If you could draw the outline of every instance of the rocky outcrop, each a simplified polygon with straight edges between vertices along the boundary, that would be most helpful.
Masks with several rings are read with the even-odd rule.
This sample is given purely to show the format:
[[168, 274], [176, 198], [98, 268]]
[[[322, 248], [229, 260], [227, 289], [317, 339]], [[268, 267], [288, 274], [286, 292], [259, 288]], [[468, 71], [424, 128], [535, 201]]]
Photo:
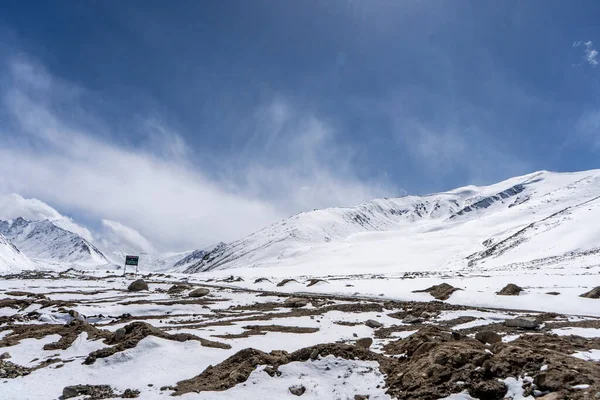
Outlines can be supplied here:
[[512, 283], [510, 283], [507, 285], [497, 293], [498, 295], [511, 296], [518, 296], [523, 289], [517, 285]]

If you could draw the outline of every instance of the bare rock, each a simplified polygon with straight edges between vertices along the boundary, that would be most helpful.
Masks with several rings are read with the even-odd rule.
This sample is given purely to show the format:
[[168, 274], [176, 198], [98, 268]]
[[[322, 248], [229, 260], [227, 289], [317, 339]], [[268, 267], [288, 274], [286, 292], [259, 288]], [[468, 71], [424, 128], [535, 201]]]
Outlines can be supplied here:
[[68, 313], [73, 319], [78, 320], [82, 322], [86, 322], [86, 317], [78, 312], [74, 310], [69, 310]]
[[11, 358], [11, 357], [10, 353], [6, 352], [5, 352], [1, 354], [0, 355], [0, 360], [5, 360]]
[[495, 380], [489, 380], [475, 383], [469, 392], [470, 395], [478, 399], [494, 400], [498, 400], [503, 399], [507, 391], [506, 385], [502, 382]]
[[498, 343], [502, 342], [502, 337], [498, 334], [496, 332], [490, 331], [480, 331], [475, 334], [475, 339], [479, 341], [484, 344], [491, 344]]
[[273, 282], [268, 279], [268, 278], [260, 277], [262, 278], [257, 278], [254, 282], [255, 284], [263, 282], [267, 282], [271, 283]]
[[358, 394], [354, 396], [354, 400], [367, 400], [371, 397], [368, 395], [360, 395]]
[[113, 334], [113, 341], [118, 342], [122, 341], [125, 338], [126, 334], [127, 333], [125, 328], [118, 328]]
[[298, 281], [294, 279], [285, 279], [281, 281], [275, 286], [280, 287], [282, 287], [288, 284], [289, 283], [293, 282], [298, 283]]
[[441, 284], [432, 286], [426, 289], [422, 290], [413, 291], [414, 293], [425, 292], [429, 293], [438, 300], [446, 300], [456, 291], [461, 289], [453, 287], [453, 286], [446, 283]]
[[149, 288], [147, 283], [142, 279], [139, 279], [134, 281], [128, 286], [128, 290], [131, 291], [137, 291], [148, 290]]
[[68, 386], [63, 389], [63, 399], [66, 399], [76, 397], [83, 395], [89, 396], [90, 398], [97, 399], [102, 399], [114, 397], [113, 389], [108, 385], [74, 385], [72, 386]]
[[545, 294], [550, 295], [554, 295], [554, 296], [562, 294], [560, 292], [552, 291], [553, 292], [548, 292]]
[[504, 321], [504, 325], [508, 327], [514, 327], [526, 329], [535, 329], [539, 327], [540, 326], [540, 322], [533, 318], [528, 318], [522, 317], [520, 318], [510, 319]]
[[580, 297], [595, 299], [599, 299], [600, 297], [600, 286], [599, 286], [587, 292], [580, 295]]
[[138, 390], [131, 389], [127, 388], [123, 393], [121, 397], [124, 398], [138, 398], [140, 394], [140, 391]]
[[402, 320], [402, 323], [407, 324], [417, 324], [422, 322], [423, 320], [424, 319], [414, 316], [408, 316]]
[[514, 296], [518, 296], [523, 289], [517, 285], [512, 283], [510, 283], [507, 285], [497, 293], [497, 295]]
[[366, 349], [370, 348], [373, 342], [373, 339], [369, 337], [365, 337], [367, 338], [361, 338], [357, 340], [356, 339], [355, 345], [358, 347]]
[[565, 399], [564, 395], [562, 395], [558, 393], [550, 393], [543, 396], [537, 398], [537, 400], [563, 400]]
[[297, 385], [289, 387], [290, 394], [291, 393], [296, 396], [301, 396], [306, 392], [306, 388], [304, 386], [300, 385]]
[[375, 320], [370, 319], [365, 322], [365, 325], [371, 328], [375, 329], [383, 327], [383, 324]]
[[167, 290], [168, 295], [169, 294], [175, 294], [180, 293], [191, 288], [189, 285], [185, 284], [176, 284], [172, 286]]
[[328, 282], [322, 279], [310, 279], [307, 283], [307, 285], [305, 286], [310, 287], [316, 285], [320, 283], [328, 283]]
[[284, 305], [285, 307], [296, 308], [304, 307], [304, 306], [308, 305], [308, 300], [303, 298], [296, 298], [292, 297], [285, 300]]
[[192, 291], [187, 295], [190, 297], [196, 298], [198, 297], [202, 297], [208, 295], [210, 292], [210, 290], [205, 288], [199, 288]]

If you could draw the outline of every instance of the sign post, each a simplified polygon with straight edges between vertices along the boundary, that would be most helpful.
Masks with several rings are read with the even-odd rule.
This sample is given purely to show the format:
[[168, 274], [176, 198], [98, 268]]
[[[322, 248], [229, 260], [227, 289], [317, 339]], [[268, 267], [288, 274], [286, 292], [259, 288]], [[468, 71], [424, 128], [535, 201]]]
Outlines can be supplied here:
[[136, 256], [126, 255], [125, 262], [124, 273], [124, 277], [126, 273], [126, 269], [128, 265], [135, 266], [136, 268], [136, 276], [137, 274], [138, 268], [139, 256]]

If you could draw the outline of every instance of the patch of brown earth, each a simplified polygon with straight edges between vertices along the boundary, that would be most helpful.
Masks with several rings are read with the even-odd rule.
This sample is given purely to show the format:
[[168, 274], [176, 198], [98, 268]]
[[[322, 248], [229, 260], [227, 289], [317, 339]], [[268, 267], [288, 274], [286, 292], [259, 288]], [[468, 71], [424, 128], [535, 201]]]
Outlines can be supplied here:
[[129, 305], [152, 304], [161, 306], [182, 305], [210, 305], [219, 302], [230, 301], [229, 299], [219, 298], [179, 298], [177, 299], [169, 300], [165, 301], [161, 300], [150, 300], [146, 299], [129, 301], [117, 303], [117, 304], [122, 305]]
[[133, 322], [117, 330], [104, 341], [113, 346], [100, 349], [89, 354], [83, 364], [93, 364], [99, 358], [104, 358], [127, 349], [136, 347], [141, 340], [150, 335], [165, 339], [179, 341], [195, 340], [199, 341], [202, 346], [225, 349], [231, 349], [230, 345], [201, 338], [194, 335], [185, 333], [173, 334], [169, 334], [149, 324], [142, 322]]
[[[246, 316], [247, 314], [243, 315], [239, 318], [228, 320], [228, 324], [235, 322], [266, 321], [273, 319], [308, 316], [315, 316], [324, 314], [330, 311], [339, 311], [349, 313], [382, 312], [384, 307], [379, 303], [365, 302], [354, 303], [334, 304], [311, 309], [295, 308], [289, 311]], [[256, 303], [252, 305], [230, 307], [230, 310], [240, 311], [243, 310], [258, 310], [264, 312], [284, 307], [283, 303]], [[203, 328], [211, 326], [219, 326], [224, 325], [223, 321], [211, 321], [206, 323], [187, 325], [184, 327], [191, 329]], [[175, 328], [166, 328], [167, 331]]]
[[47, 344], [42, 348], [45, 350], [62, 350], [67, 349], [82, 332], [87, 332], [89, 340], [94, 340], [109, 337], [110, 332], [98, 329], [93, 326], [77, 320], [74, 320], [65, 325], [55, 324], [18, 324], [5, 326], [2, 330], [11, 330], [12, 332], [5, 336], [0, 341], [0, 347], [8, 347], [18, 344], [21, 340], [30, 338], [39, 339], [43, 338], [49, 335], [57, 334], [62, 337], [56, 342]]
[[37, 293], [28, 292], [22, 291], [9, 291], [4, 293], [5, 294], [11, 296], [19, 296], [36, 298], [41, 299], [48, 299], [45, 295]]
[[267, 353], [254, 349], [249, 348], [240, 351], [216, 366], [209, 366], [199, 375], [191, 379], [178, 382], [173, 395], [180, 395], [191, 392], [214, 391], [223, 391], [231, 388], [239, 383], [246, 381], [251, 372], [259, 365], [267, 365], [266, 372], [273, 376], [278, 373], [277, 368], [282, 365], [295, 361], [306, 361], [320, 355], [324, 357], [330, 354], [346, 359], [379, 360], [385, 361], [385, 357], [352, 345], [340, 344], [321, 344], [289, 353], [282, 351], [274, 351]]
[[[496, 343], [491, 346], [485, 346], [478, 341], [464, 336], [455, 341], [451, 334], [433, 326], [428, 326], [407, 338], [385, 345], [385, 353], [402, 355], [394, 371], [382, 369], [387, 375], [388, 394], [404, 399], [436, 399], [445, 397], [452, 393], [467, 389], [473, 397], [489, 399], [503, 399], [506, 392], [504, 385], [498, 383], [498, 379], [528, 375], [534, 378], [540, 390], [558, 391], [568, 399], [582, 399], [600, 390], [600, 365], [574, 358], [570, 355], [577, 349], [588, 349], [596, 345], [596, 341], [580, 338], [574, 342], [570, 339], [565, 339], [551, 335], [526, 335], [510, 343]], [[587, 394], [571, 387], [580, 384], [589, 384], [590, 388]], [[547, 371], [539, 371], [543, 365], [548, 365]]]
[[269, 325], [251, 325], [242, 327], [247, 331], [240, 334], [235, 334], [213, 335], [211, 336], [219, 338], [228, 339], [246, 338], [250, 336], [261, 335], [265, 335], [269, 332], [292, 333], [297, 334], [314, 333], [319, 331], [319, 328], [315, 327], [301, 327], [291, 326]]
[[21, 310], [23, 310], [30, 306], [34, 301], [35, 300], [29, 299], [18, 299], [6, 298], [4, 299], [0, 299], [0, 308], [11, 308]]

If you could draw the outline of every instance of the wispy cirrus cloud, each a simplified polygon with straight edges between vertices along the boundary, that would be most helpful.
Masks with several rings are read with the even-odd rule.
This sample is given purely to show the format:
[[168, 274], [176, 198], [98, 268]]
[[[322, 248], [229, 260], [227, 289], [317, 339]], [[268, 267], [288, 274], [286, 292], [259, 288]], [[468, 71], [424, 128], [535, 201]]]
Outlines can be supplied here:
[[573, 43], [573, 47], [577, 48], [578, 47], [582, 47], [584, 51], [584, 55], [582, 59], [582, 63], [584, 62], [594, 67], [598, 65], [598, 51], [594, 47], [592, 41], [577, 41]]

